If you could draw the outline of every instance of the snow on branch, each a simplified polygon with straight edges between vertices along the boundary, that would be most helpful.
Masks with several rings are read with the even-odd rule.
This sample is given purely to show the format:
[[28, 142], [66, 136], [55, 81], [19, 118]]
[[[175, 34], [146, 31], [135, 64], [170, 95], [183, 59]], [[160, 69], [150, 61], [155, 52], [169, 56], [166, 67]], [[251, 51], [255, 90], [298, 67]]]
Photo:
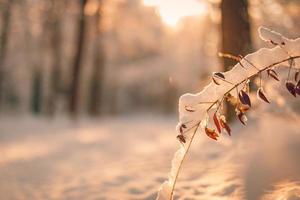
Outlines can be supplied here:
[[[185, 94], [180, 97], [179, 102], [179, 122], [177, 126], [177, 130], [180, 134], [176, 137], [180, 142], [180, 147], [173, 157], [171, 170], [169, 174], [169, 179], [162, 184], [158, 193], [157, 200], [172, 200], [176, 182], [180, 169], [193, 141], [194, 137], [198, 130], [203, 130], [209, 138], [216, 140], [219, 138], [221, 132], [225, 131], [227, 134], [231, 135], [231, 130], [223, 113], [223, 103], [228, 100], [236, 109], [236, 114], [241, 123], [245, 125], [247, 121], [246, 113], [251, 107], [251, 100], [249, 96], [249, 84], [252, 78], [258, 75], [261, 81], [262, 73], [267, 73], [268, 77], [272, 78], [278, 81], [279, 78], [275, 68], [285, 63], [288, 68], [288, 74], [286, 78], [286, 88], [292, 95], [296, 97], [300, 95], [300, 79], [299, 70], [300, 46], [300, 38], [296, 39], [289, 39], [276, 32], [260, 26], [259, 33], [261, 39], [275, 46], [272, 48], [263, 48], [253, 53], [244, 56], [239, 56], [227, 54], [219, 54], [221, 56], [236, 60], [237, 64], [229, 71], [225, 72], [217, 72], [213, 73], [211, 82], [200, 92], [196, 94]], [[260, 80], [257, 92], [257, 98], [269, 104], [270, 102]], [[215, 126], [216, 130], [209, 126], [210, 122]]]

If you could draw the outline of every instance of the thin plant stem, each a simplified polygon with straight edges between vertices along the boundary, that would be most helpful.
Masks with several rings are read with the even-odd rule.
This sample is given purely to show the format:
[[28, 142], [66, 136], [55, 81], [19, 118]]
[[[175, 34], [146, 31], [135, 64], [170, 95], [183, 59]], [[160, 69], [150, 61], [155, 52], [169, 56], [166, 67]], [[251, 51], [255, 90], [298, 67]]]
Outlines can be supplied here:
[[246, 61], [253, 67], [259, 71], [260, 69], [256, 67], [253, 63], [244, 57], [243, 59]]
[[287, 81], [289, 81], [290, 77], [291, 68], [292, 68], [294, 64], [294, 60], [292, 58], [290, 61], [290, 65], [288, 73]]
[[183, 157], [180, 163], [176, 173], [173, 185], [171, 191], [170, 199], [168, 200], [172, 200], [173, 195], [175, 187], [178, 177], [180, 171], [184, 160], [185, 160], [185, 158], [190, 148], [195, 135], [196, 135], [196, 133], [199, 127], [201, 122], [199, 122], [194, 126], [196, 127], [194, 132], [193, 133], [191, 138], [186, 149], [185, 150]]

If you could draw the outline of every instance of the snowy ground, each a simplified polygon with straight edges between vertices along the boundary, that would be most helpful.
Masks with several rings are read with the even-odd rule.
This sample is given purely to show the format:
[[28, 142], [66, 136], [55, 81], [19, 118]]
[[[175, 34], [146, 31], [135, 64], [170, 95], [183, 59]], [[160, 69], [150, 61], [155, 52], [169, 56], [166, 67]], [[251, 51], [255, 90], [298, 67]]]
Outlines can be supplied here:
[[[111, 118], [95, 120], [81, 120], [76, 123], [60, 119], [49, 121], [45, 119], [23, 118], [2, 118], [0, 124], [0, 198], [7, 200], [62, 199], [79, 200], [98, 199], [109, 200], [146, 199], [150, 200], [155, 199], [157, 189], [167, 176], [170, 165], [170, 161], [178, 145], [175, 132], [176, 118], [148, 116], [139, 116]], [[300, 117], [289, 117], [269, 114], [259, 116], [254, 119], [249, 118], [249, 125], [245, 129], [239, 124], [234, 124], [232, 137], [222, 136], [219, 142], [212, 141], [202, 134], [198, 136], [185, 163], [176, 188], [176, 199], [218, 200], [227, 199], [245, 199], [249, 200], [264, 199], [282, 199], [295, 200], [300, 199], [300, 146]]]

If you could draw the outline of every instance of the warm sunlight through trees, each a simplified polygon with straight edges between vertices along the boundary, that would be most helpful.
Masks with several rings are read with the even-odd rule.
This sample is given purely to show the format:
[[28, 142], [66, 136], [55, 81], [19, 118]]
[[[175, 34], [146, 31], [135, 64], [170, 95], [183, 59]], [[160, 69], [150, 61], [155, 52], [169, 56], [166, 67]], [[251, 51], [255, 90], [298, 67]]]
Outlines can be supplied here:
[[[267, 42], [261, 40], [256, 30], [261, 26], [267, 27], [289, 38], [300, 38], [300, 0], [0, 0], [0, 200], [60, 199], [85, 200], [93, 199], [110, 200], [155, 200], [160, 185], [167, 180], [172, 157], [179, 145], [186, 147], [194, 141], [188, 155], [183, 147], [175, 154], [180, 158], [187, 156], [179, 175], [177, 166], [181, 166], [183, 159], [175, 159], [171, 176], [166, 186], [166, 199], [170, 199], [170, 191], [175, 191], [173, 199], [208, 200], [253, 200], [300, 199], [300, 139], [299, 132], [300, 116], [299, 91], [300, 65], [299, 60], [291, 60], [297, 56], [288, 43], [275, 44], [278, 38], [271, 42], [269, 37], [264, 37]], [[281, 58], [289, 60], [290, 69], [268, 67], [271, 61], [280, 62]], [[231, 106], [230, 110], [234, 120], [230, 121], [224, 105], [226, 101]], [[238, 67], [238, 72], [225, 72], [237, 64], [245, 65], [247, 69]], [[193, 141], [191, 131], [200, 126]], [[276, 54], [265, 54], [276, 45]], [[264, 58], [257, 60], [250, 56], [257, 54]], [[249, 82], [261, 87], [249, 89]], [[255, 67], [249, 69], [249, 60]], [[207, 86], [204, 93], [196, 94]], [[265, 30], [264, 35], [273, 35]], [[286, 61], [279, 66], [288, 66]]]
[[206, 14], [207, 10], [206, 3], [202, 0], [175, 0], [177, 1], [171, 0], [166, 0], [162, 1], [158, 0], [143, 0], [145, 5], [149, 6], [153, 6], [157, 7], [157, 11], [161, 17], [164, 22], [170, 26], [175, 27], [180, 20], [185, 17], [192, 16], [200, 16]]

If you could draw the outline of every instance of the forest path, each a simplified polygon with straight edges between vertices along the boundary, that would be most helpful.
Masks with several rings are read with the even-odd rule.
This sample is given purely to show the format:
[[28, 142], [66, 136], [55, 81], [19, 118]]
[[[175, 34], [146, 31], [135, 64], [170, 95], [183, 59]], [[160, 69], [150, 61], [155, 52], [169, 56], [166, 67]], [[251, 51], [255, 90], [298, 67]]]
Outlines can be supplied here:
[[[29, 118], [20, 119], [16, 121], [8, 119], [2, 119], [0, 123], [0, 199], [12, 200], [32, 199], [68, 199], [72, 200], [93, 199], [114, 199], [118, 200], [137, 199], [155, 199], [156, 193], [159, 186], [166, 178], [170, 165], [170, 161], [177, 147], [175, 127], [177, 119], [155, 116], [136, 116], [128, 117], [109, 118], [94, 120], [81, 120], [76, 123], [65, 120], [57, 120], [51, 121]], [[285, 190], [279, 195], [289, 195], [294, 199], [300, 199], [300, 187], [298, 183], [300, 175], [300, 161], [298, 157], [300, 150], [299, 119], [287, 119], [269, 116], [261, 122], [251, 118], [248, 127], [244, 129], [237, 123], [233, 128], [233, 137], [222, 136], [219, 142], [212, 141], [203, 134], [199, 136], [193, 145], [192, 150], [186, 161], [176, 189], [176, 199], [241, 199], [245, 198], [253, 200], [267, 193], [279, 196], [276, 192]]]

